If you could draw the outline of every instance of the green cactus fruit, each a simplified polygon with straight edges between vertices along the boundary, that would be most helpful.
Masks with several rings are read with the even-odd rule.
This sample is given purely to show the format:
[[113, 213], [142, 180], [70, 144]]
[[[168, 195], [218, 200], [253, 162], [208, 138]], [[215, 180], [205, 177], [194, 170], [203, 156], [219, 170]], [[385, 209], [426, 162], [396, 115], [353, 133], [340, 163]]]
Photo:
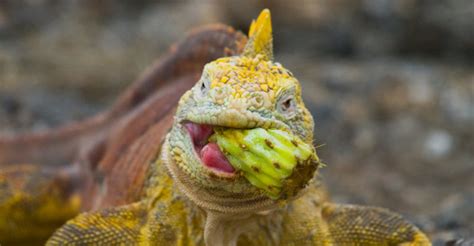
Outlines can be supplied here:
[[310, 165], [319, 162], [315, 151], [312, 145], [304, 142], [298, 137], [288, 132], [282, 130], [257, 128], [251, 129], [241, 129], [217, 128], [209, 140], [216, 143], [234, 168], [240, 170], [244, 177], [253, 185], [260, 189], [269, 197], [273, 199], [278, 199], [282, 194], [284, 184], [291, 183], [295, 183], [289, 178], [296, 178], [292, 176], [297, 165]]

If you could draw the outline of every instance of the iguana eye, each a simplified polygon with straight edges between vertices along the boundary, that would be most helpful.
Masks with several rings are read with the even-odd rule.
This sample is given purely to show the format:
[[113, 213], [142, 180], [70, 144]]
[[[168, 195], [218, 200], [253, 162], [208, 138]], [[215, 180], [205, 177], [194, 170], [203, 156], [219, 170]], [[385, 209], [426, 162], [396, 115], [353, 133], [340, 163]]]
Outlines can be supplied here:
[[208, 92], [210, 88], [210, 83], [208, 79], [207, 78], [203, 78], [203, 80], [202, 78], [199, 86], [199, 89], [201, 93], [201, 95], [205, 96]]
[[292, 98], [288, 98], [290, 99], [286, 99], [283, 103], [282, 101], [282, 110], [287, 111], [289, 110], [292, 105]]
[[280, 99], [277, 105], [277, 111], [282, 114], [288, 117], [291, 117], [295, 115], [296, 111], [296, 105], [295, 100], [293, 96], [288, 96], [281, 99]]

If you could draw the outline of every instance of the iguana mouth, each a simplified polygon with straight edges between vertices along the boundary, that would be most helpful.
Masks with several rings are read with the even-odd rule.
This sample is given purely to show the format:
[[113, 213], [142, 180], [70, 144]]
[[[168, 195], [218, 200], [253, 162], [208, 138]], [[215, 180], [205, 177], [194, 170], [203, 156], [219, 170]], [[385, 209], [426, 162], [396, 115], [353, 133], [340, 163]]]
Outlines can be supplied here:
[[306, 186], [319, 166], [319, 160], [311, 143], [307, 143], [297, 135], [280, 129], [256, 128], [240, 128], [226, 127], [221, 125], [201, 124], [190, 121], [181, 122], [182, 130], [187, 131], [189, 136], [186, 141], [193, 146], [193, 151], [196, 159], [210, 177], [232, 181], [239, 177], [243, 177], [251, 184], [273, 200], [296, 196], [297, 192]]
[[234, 174], [235, 170], [228, 160], [222, 152], [217, 144], [208, 141], [209, 137], [214, 133], [213, 126], [205, 124], [199, 124], [191, 122], [187, 122], [183, 124], [185, 129], [187, 130], [191, 138], [194, 148], [194, 149], [204, 166], [210, 169], [219, 173]]

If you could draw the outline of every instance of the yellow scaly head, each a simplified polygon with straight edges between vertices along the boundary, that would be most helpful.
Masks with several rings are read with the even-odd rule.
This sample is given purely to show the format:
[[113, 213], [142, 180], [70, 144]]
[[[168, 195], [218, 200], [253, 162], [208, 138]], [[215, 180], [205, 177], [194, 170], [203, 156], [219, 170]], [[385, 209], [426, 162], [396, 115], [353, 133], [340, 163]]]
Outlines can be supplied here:
[[308, 184], [318, 166], [319, 162], [312, 146], [313, 134], [313, 119], [303, 103], [300, 84], [293, 74], [278, 63], [273, 61], [272, 29], [270, 11], [266, 8], [251, 25], [249, 31], [249, 39], [241, 55], [221, 58], [207, 64], [198, 83], [181, 98], [175, 120], [175, 124], [168, 140], [174, 160], [190, 180], [203, 191], [209, 192], [210, 197], [219, 196], [226, 197], [226, 208], [231, 196], [238, 205], [241, 199], [248, 199], [263, 195], [274, 200], [284, 200], [292, 197]]
[[[220, 58], [206, 65], [200, 83], [201, 89], [210, 95], [203, 100], [213, 99], [214, 103], [221, 105], [231, 102], [233, 106], [237, 105], [246, 108], [250, 107], [260, 109], [264, 109], [273, 110], [272, 106], [276, 104], [280, 94], [287, 90], [294, 90], [297, 95], [301, 91], [298, 81], [293, 77], [292, 73], [273, 60], [273, 48], [272, 31], [270, 11], [266, 9], [261, 12], [257, 19], [252, 22], [249, 31], [249, 39], [242, 54], [238, 56]], [[299, 97], [296, 97], [294, 103], [302, 103]]]

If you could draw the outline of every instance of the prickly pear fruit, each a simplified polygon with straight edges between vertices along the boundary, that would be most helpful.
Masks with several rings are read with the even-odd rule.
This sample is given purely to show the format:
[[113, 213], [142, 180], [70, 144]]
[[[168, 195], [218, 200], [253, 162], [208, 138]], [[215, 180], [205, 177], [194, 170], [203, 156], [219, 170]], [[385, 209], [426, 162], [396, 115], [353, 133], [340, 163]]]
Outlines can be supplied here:
[[268, 196], [273, 199], [278, 199], [285, 190], [285, 185], [290, 184], [306, 183], [309, 180], [292, 180], [294, 179], [312, 177], [312, 173], [301, 175], [292, 175], [299, 166], [307, 166], [316, 165], [316, 167], [303, 169], [310, 172], [316, 170], [317, 166], [319, 162], [314, 147], [310, 144], [304, 142], [298, 137], [288, 132], [282, 130], [257, 128], [251, 129], [242, 129], [216, 128], [214, 134], [209, 140], [217, 143], [219, 147], [234, 168], [240, 170], [244, 177], [253, 185], [259, 188]]

